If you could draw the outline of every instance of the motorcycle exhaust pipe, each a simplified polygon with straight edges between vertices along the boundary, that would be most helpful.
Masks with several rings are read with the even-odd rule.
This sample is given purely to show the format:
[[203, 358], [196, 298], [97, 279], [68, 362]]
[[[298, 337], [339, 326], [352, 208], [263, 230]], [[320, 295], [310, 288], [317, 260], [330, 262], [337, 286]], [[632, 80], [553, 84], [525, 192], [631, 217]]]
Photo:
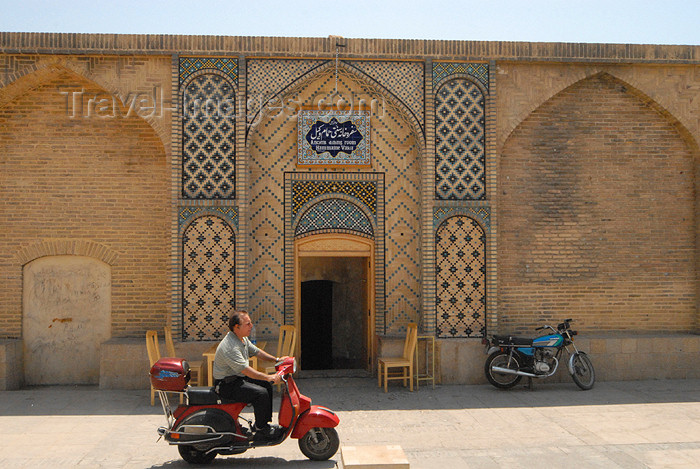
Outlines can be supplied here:
[[528, 377], [537, 378], [544, 378], [550, 375], [538, 375], [531, 373], [499, 367], [494, 365], [491, 369], [495, 372], [503, 374], [509, 374]]
[[495, 372], [505, 374], [509, 374], [527, 377], [534, 378], [544, 378], [551, 377], [557, 371], [558, 367], [558, 362], [555, 358], [555, 365], [549, 374], [537, 374], [516, 370], [495, 366], [490, 368]]

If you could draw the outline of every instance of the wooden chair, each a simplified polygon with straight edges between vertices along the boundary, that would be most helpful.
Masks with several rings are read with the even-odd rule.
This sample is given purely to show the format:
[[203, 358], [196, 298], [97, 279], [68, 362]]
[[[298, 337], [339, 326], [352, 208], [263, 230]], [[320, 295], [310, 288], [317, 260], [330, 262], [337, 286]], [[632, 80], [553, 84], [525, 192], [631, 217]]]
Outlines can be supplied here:
[[[160, 351], [159, 347], [157, 331], [151, 330], [146, 332], [146, 341], [147, 351], [151, 368], [160, 358]], [[150, 402], [153, 407], [155, 400], [155, 388], [151, 385]]]
[[[288, 325], [286, 326], [280, 326], [276, 355], [277, 357], [288, 356], [293, 356], [296, 343], [296, 327]], [[261, 371], [270, 374], [275, 372], [275, 366], [267, 366], [260, 370]], [[281, 387], [281, 385], [277, 385], [278, 391]]]
[[[204, 386], [203, 373], [203, 361], [194, 361], [186, 360], [190, 367], [190, 384], [194, 386]], [[167, 353], [169, 357], [177, 358], [178, 356], [176, 353], [171, 331], [166, 325], [164, 329], [166, 348]]]
[[[378, 377], [379, 387], [381, 387], [383, 382], [385, 392], [388, 392], [388, 381], [402, 379], [404, 388], [408, 382], [410, 385], [410, 391], [413, 392], [414, 354], [417, 342], [417, 324], [411, 322], [408, 326], [404, 346], [402, 357], [384, 357], [378, 358]], [[390, 369], [400, 369], [400, 374], [390, 375]]]

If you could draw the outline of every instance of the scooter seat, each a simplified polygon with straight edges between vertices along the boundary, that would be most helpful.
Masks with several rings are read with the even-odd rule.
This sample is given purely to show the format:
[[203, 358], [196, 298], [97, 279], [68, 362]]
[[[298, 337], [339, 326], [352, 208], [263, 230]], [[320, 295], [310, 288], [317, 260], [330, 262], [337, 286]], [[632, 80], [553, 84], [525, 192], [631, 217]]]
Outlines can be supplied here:
[[529, 338], [517, 337], [506, 335], [496, 335], [492, 336], [501, 344], [508, 345], [523, 346], [530, 347], [533, 343], [533, 339]]
[[221, 404], [222, 400], [216, 392], [214, 387], [189, 387], [187, 390], [187, 394], [190, 405], [212, 405]]

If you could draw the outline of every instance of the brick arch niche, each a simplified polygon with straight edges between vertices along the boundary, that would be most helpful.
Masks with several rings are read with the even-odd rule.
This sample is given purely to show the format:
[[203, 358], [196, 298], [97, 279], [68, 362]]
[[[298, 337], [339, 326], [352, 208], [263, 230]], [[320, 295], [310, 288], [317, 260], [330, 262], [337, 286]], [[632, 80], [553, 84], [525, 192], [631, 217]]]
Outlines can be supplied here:
[[[21, 338], [22, 285], [21, 264], [38, 256], [36, 250], [47, 249], [42, 255], [83, 255], [102, 259], [112, 264], [111, 333], [116, 338], [141, 337], [144, 328], [165, 320], [169, 300], [167, 276], [152, 273], [167, 271], [168, 234], [169, 180], [163, 143], [149, 123], [122, 106], [114, 118], [111, 110], [92, 108], [88, 101], [95, 96], [112, 104], [110, 92], [74, 72], [58, 67], [53, 69], [23, 76], [15, 84], [29, 80], [33, 86], [0, 105], [0, 149], [3, 170], [0, 174], [0, 201], [13, 216], [4, 224], [0, 248], [5, 252], [14, 252], [25, 260], [20, 263], [10, 257], [0, 262], [0, 293], [5, 311], [12, 312], [5, 319], [5, 338]], [[73, 101], [73, 92], [80, 92], [84, 98]], [[119, 254], [119, 262], [114, 263], [111, 257]]]
[[650, 100], [622, 81], [603, 73], [579, 81], [551, 98], [520, 123], [504, 144], [499, 171], [499, 246], [509, 246], [499, 253], [499, 325], [510, 331], [529, 331], [535, 326], [560, 320], [564, 316], [576, 318], [579, 329], [602, 331], [636, 330], [647, 331], [692, 331], [695, 314], [695, 236], [694, 151], [677, 127], [677, 122]]

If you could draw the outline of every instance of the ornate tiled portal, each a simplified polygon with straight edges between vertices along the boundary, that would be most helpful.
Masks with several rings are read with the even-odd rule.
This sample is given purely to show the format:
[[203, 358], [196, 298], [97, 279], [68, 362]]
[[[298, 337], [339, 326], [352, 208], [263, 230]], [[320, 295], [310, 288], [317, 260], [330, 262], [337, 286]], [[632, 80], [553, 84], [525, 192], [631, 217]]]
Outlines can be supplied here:
[[186, 230], [182, 238], [183, 254], [183, 340], [218, 340], [227, 332], [227, 321], [231, 310], [235, 305], [235, 238], [234, 231], [223, 219], [213, 216], [202, 216], [194, 220]]
[[470, 337], [483, 337], [486, 331], [485, 318], [486, 297], [485, 292], [485, 235], [483, 229], [474, 219], [464, 216], [454, 216], [443, 222], [436, 232], [436, 266], [437, 296], [436, 300], [437, 322], [437, 336], [443, 338]]

